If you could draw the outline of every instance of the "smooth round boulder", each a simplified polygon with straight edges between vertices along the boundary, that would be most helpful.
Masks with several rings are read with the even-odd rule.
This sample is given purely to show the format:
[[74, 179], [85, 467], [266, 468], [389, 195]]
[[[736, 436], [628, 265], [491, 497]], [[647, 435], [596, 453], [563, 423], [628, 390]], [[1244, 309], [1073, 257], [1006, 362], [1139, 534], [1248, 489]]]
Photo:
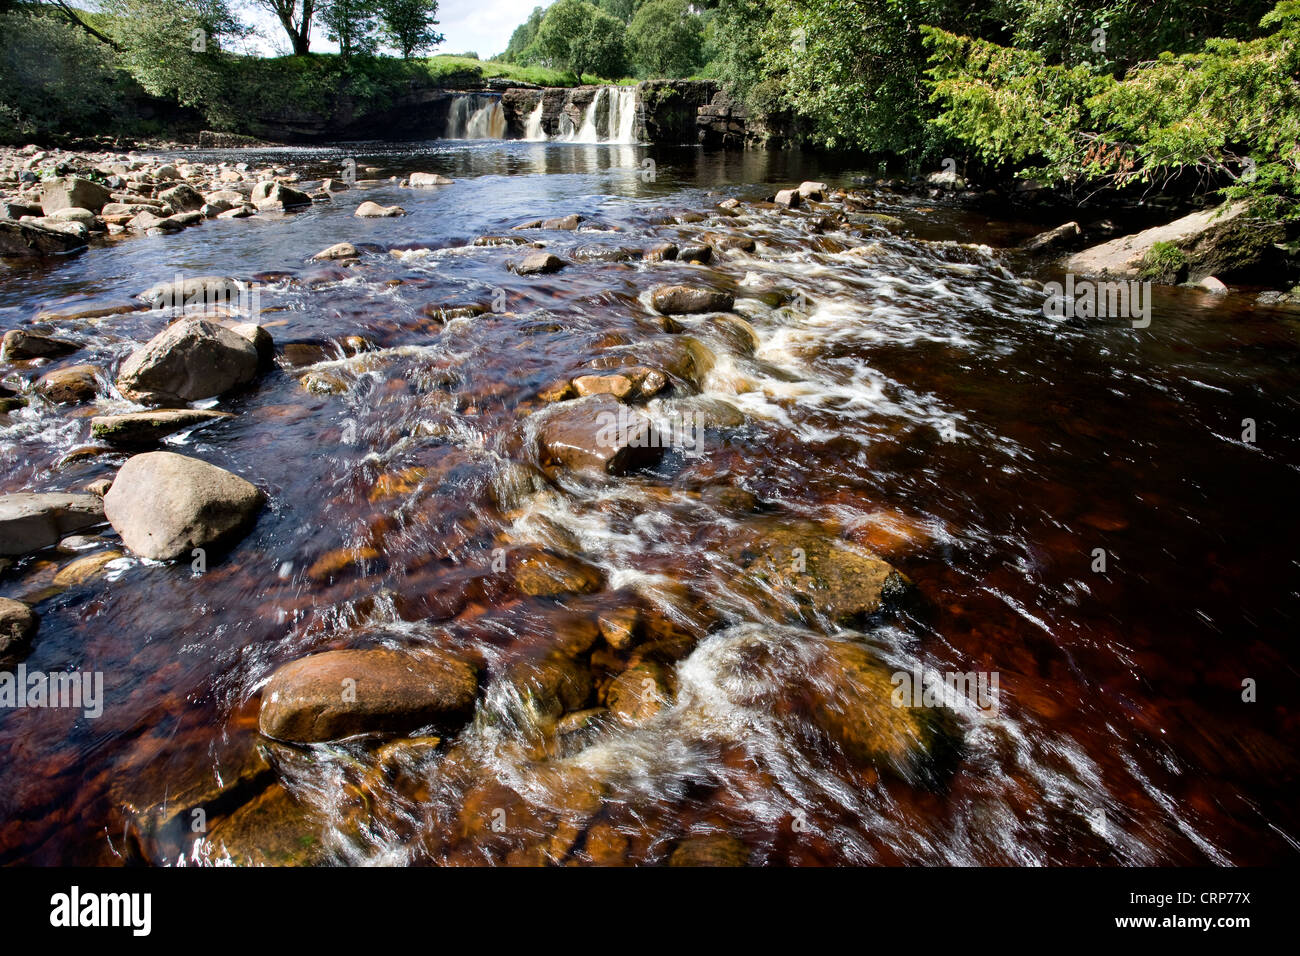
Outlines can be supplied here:
[[258, 729], [267, 737], [297, 744], [340, 739], [366, 733], [404, 733], [429, 724], [447, 725], [468, 718], [477, 695], [478, 676], [474, 666], [438, 649], [426, 649], [418, 655], [383, 648], [362, 650], [337, 650], [311, 655], [278, 668], [263, 690]]
[[687, 314], [730, 311], [734, 304], [734, 297], [727, 293], [706, 288], [677, 285], [656, 287], [651, 293], [651, 303], [656, 310], [664, 314]]
[[259, 368], [259, 354], [253, 342], [236, 332], [205, 319], [186, 319], [173, 324], [131, 355], [120, 368], [117, 385], [123, 395], [142, 404], [175, 405], [219, 395], [254, 380]]
[[104, 514], [130, 550], [143, 558], [166, 560], [189, 555], [193, 548], [221, 549], [239, 540], [249, 530], [266, 499], [262, 491], [240, 477], [207, 462], [169, 452], [152, 452], [133, 456], [121, 468], [103, 500]]

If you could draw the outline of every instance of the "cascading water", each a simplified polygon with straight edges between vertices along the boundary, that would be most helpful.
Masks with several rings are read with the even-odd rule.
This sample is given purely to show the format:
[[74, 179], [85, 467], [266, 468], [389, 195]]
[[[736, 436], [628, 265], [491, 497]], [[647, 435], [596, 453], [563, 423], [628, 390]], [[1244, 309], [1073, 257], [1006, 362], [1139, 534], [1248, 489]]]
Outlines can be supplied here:
[[545, 141], [547, 137], [542, 125], [543, 119], [543, 100], [540, 96], [537, 104], [526, 120], [524, 140], [535, 142]]
[[449, 109], [444, 139], [504, 139], [506, 134], [506, 124], [504, 112], [499, 98], [482, 94], [466, 94], [455, 97]]
[[[636, 144], [635, 129], [637, 103], [636, 88], [631, 86], [606, 86], [599, 89], [586, 109], [580, 124], [575, 128], [566, 113], [562, 121], [562, 128], [555, 140], [561, 142], [592, 144]], [[527, 139], [546, 139], [540, 128], [540, 102], [536, 117], [538, 137], [534, 137], [531, 132], [526, 134]], [[601, 114], [603, 104], [607, 104], [603, 124]], [[530, 115], [529, 124], [530, 132], [533, 119]]]

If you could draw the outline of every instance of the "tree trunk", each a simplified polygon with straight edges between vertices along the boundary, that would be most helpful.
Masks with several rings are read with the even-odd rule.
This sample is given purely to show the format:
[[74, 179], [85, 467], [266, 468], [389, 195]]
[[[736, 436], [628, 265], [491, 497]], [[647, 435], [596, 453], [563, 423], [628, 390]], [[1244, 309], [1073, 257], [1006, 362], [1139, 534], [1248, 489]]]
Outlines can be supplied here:
[[116, 51], [121, 49], [114, 41], [81, 19], [77, 14], [75, 10], [59, 0], [54, 0], [54, 4], [60, 11], [72, 24], [81, 28], [98, 40], [106, 44]]

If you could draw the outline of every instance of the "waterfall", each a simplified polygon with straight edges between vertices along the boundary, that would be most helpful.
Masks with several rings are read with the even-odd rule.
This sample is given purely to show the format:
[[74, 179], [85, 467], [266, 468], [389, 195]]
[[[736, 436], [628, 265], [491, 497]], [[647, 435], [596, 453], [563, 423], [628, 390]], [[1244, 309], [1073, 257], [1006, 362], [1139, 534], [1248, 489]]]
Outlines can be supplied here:
[[597, 125], [598, 111], [602, 98], [606, 94], [606, 90], [603, 86], [597, 92], [587, 109], [582, 122], [573, 141], [579, 143], [596, 143], [600, 141], [599, 132]]
[[[580, 125], [575, 130], [566, 113], [556, 140], [562, 142], [594, 144], [633, 144], [637, 142], [634, 135], [636, 119], [637, 99], [635, 86], [606, 86], [599, 89], [586, 109]], [[605, 113], [605, 123], [601, 123], [600, 111], [603, 103], [608, 103]], [[540, 135], [540, 111], [537, 115], [538, 131]], [[528, 128], [532, 129], [532, 116]], [[533, 138], [530, 132], [527, 138]]]
[[499, 98], [482, 94], [464, 94], [455, 97], [449, 109], [444, 139], [504, 139], [506, 132], [505, 114]]
[[524, 139], [528, 141], [545, 141], [547, 137], [542, 127], [544, 98], [539, 96], [537, 106], [529, 115], [526, 121]]
[[634, 135], [637, 99], [635, 86], [610, 87], [611, 101], [609, 115], [609, 143], [631, 144], [636, 142]]

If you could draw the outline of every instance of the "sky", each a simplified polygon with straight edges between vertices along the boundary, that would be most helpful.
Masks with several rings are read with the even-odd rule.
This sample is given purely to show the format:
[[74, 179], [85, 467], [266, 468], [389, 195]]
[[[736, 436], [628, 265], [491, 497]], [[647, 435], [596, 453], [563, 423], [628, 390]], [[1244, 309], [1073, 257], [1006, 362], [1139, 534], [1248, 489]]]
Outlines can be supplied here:
[[[432, 53], [455, 54], [475, 51], [484, 60], [504, 51], [515, 28], [526, 19], [535, 6], [548, 7], [555, 0], [440, 0], [438, 13], [439, 29], [447, 39]], [[251, 46], [262, 53], [287, 52], [288, 40], [275, 17], [246, 3], [235, 3], [244, 19], [258, 29], [264, 39], [254, 41]], [[338, 46], [325, 38], [323, 29], [318, 21], [313, 27], [311, 49], [315, 52], [335, 52]]]
[[440, 30], [447, 38], [434, 52], [445, 53], [476, 52], [484, 59], [504, 51], [515, 28], [526, 19], [535, 6], [548, 7], [554, 0], [440, 0], [439, 11]]

